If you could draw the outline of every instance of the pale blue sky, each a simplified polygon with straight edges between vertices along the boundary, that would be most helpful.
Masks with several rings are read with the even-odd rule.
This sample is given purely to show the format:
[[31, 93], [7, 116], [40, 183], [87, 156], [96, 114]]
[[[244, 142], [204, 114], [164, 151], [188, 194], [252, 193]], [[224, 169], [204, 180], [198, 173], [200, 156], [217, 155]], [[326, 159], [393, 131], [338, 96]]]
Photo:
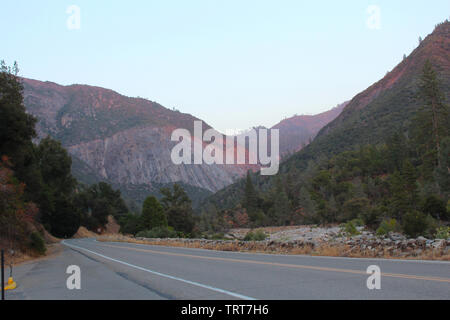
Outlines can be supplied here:
[[[19, 62], [22, 76], [65, 84], [80, 83], [110, 88], [128, 96], [140, 96], [197, 116], [219, 130], [247, 128], [256, 125], [272, 126], [285, 117], [295, 114], [317, 114], [349, 99], [381, 78], [417, 46], [419, 36], [426, 37], [436, 25], [450, 16], [450, 0], [418, 1], [368, 1], [364, 0], [346, 1], [254, 1], [246, 0], [122, 1], [76, 0], [42, 1], [17, 0], [2, 2], [0, 6], [0, 58], [11, 64], [15, 59]], [[81, 10], [81, 29], [69, 30], [66, 24], [69, 15], [65, 11], [69, 5], [77, 5]], [[377, 5], [381, 11], [381, 28], [377, 30], [368, 28], [368, 5]]]

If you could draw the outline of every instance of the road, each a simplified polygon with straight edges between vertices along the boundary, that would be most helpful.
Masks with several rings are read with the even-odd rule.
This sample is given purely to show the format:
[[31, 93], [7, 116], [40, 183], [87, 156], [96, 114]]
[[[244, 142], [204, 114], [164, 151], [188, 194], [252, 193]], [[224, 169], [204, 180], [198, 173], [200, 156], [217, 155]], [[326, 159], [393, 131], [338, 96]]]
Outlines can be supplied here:
[[[18, 266], [14, 270], [14, 277], [19, 286], [16, 290], [7, 292], [7, 299], [50, 299], [54, 300], [77, 299], [281, 299], [439, 299], [450, 300], [450, 262], [319, 257], [228, 252], [112, 242], [98, 242], [92, 239], [76, 239], [63, 241], [64, 250], [56, 256]], [[81, 271], [81, 290], [67, 290], [66, 281], [69, 276], [66, 272], [68, 265], [78, 265]], [[369, 265], [378, 265], [381, 270], [381, 289], [368, 290], [366, 283], [369, 276], [366, 272]]]

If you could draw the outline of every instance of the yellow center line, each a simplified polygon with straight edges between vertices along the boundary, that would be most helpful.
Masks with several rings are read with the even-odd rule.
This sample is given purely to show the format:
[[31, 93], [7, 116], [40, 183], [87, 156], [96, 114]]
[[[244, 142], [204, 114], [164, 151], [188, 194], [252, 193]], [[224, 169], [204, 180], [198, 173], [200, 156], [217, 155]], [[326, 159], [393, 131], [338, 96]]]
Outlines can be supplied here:
[[[104, 246], [116, 248], [132, 250], [134, 251], [151, 253], [170, 256], [185, 257], [189, 258], [210, 260], [219, 261], [264, 265], [283, 267], [289, 268], [314, 270], [323, 271], [346, 273], [365, 275], [368, 274], [364, 271], [356, 270], [314, 266], [289, 264], [272, 262], [259, 261], [242, 259], [226, 258], [217, 257], [203, 256], [188, 254], [168, 252], [159, 251], [147, 249], [143, 249], [128, 247], [118, 246], [114, 245], [102, 244]], [[381, 273], [382, 276], [389, 277], [409, 279], [420, 280], [424, 280], [450, 283], [450, 278], [446, 278], [423, 276], [403, 274], [389, 273]]]

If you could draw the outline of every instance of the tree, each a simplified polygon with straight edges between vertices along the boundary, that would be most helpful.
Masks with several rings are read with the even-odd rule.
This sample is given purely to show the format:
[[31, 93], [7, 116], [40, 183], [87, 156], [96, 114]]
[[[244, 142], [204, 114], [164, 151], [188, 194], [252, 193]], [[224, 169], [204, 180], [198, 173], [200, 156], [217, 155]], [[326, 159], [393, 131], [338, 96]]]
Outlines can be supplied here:
[[120, 233], [125, 234], [130, 234], [134, 235], [140, 231], [140, 217], [135, 214], [131, 213], [128, 213], [120, 218], [119, 222], [120, 226]]
[[369, 210], [369, 200], [366, 198], [352, 198], [345, 202], [343, 206], [344, 218], [346, 220], [351, 220], [360, 217]]
[[29, 227], [34, 223], [38, 209], [34, 203], [26, 202], [24, 198], [24, 193], [25, 185], [17, 181], [11, 168], [11, 164], [6, 156], [3, 156], [0, 161], [0, 242], [5, 240], [14, 247], [17, 245], [20, 246], [26, 243], [26, 239], [30, 236], [31, 231]]
[[74, 203], [81, 213], [82, 218], [81, 224], [90, 230], [97, 231], [98, 228], [102, 228], [108, 223], [108, 216], [113, 216], [121, 224], [127, 220], [122, 218], [127, 217], [128, 212], [128, 208], [127, 208], [119, 190], [115, 190], [108, 184], [104, 182], [100, 182], [89, 187], [80, 188], [81, 190], [76, 195], [74, 199]]
[[404, 189], [408, 196], [408, 200], [411, 204], [414, 209], [417, 206], [418, 198], [418, 192], [417, 183], [416, 181], [417, 177], [415, 169], [411, 162], [407, 159], [404, 163], [402, 170], [402, 174], [404, 185]]
[[407, 236], [414, 237], [414, 238], [421, 235], [423, 236], [428, 228], [427, 217], [425, 214], [418, 211], [411, 211], [404, 215], [403, 220], [403, 230]]
[[72, 160], [67, 151], [62, 146], [60, 142], [47, 137], [42, 139], [38, 146], [37, 151], [38, 162], [43, 179], [46, 185], [50, 187], [53, 191], [67, 195], [72, 194], [77, 183], [76, 179], [72, 176], [71, 172]]
[[441, 140], [443, 136], [448, 136], [449, 125], [448, 110], [445, 100], [445, 96], [441, 88], [441, 83], [430, 61], [428, 59], [424, 65], [419, 88], [419, 98], [423, 104], [416, 117], [413, 122], [413, 134], [416, 141], [419, 145], [424, 156], [430, 156], [434, 164], [441, 168]]
[[13, 67], [7, 67], [4, 61], [0, 61], [0, 156], [8, 156], [12, 165], [11, 169], [15, 172], [15, 176], [27, 185], [24, 195], [26, 199], [35, 201], [37, 198], [32, 196], [37, 194], [42, 187], [39, 169], [37, 167], [35, 152], [35, 148], [32, 141], [36, 136], [35, 128], [36, 118], [26, 112], [22, 95], [23, 87], [17, 75], [19, 70], [16, 62]]
[[435, 218], [439, 219], [444, 220], [447, 218], [447, 211], [445, 202], [435, 195], [431, 195], [425, 199], [425, 201], [422, 207], [422, 211], [426, 214], [428, 214]]
[[163, 196], [161, 200], [168, 221], [168, 225], [172, 227], [177, 231], [180, 231], [186, 234], [191, 234], [194, 228], [195, 224], [193, 216], [192, 203], [183, 188], [179, 185], [175, 183], [173, 186], [173, 191], [168, 188], [163, 188], [160, 190]]
[[243, 206], [247, 211], [250, 216], [257, 208], [257, 201], [258, 201], [256, 192], [254, 188], [250, 173], [248, 170], [246, 178], [246, 182], [244, 192]]
[[35, 128], [36, 118], [26, 113], [26, 110], [23, 104], [23, 97], [22, 95], [23, 87], [17, 76], [19, 70], [16, 62], [13, 68], [6, 66], [4, 61], [0, 61], [0, 155], [8, 155], [12, 161], [16, 166], [23, 162], [26, 156], [24, 153], [32, 144], [32, 140], [36, 135]]
[[62, 147], [60, 142], [47, 137], [41, 141], [37, 148], [36, 154], [38, 164], [43, 181], [42, 189], [40, 193], [38, 202], [41, 212], [41, 220], [43, 224], [49, 232], [58, 237], [71, 237], [77, 230], [80, 225], [81, 221], [80, 213], [73, 203], [73, 198], [75, 187], [77, 182], [71, 174], [71, 167], [72, 161], [66, 150]]
[[140, 230], [150, 230], [156, 227], [167, 227], [167, 218], [165, 214], [162, 206], [157, 199], [153, 196], [148, 196], [144, 202], [140, 219]]

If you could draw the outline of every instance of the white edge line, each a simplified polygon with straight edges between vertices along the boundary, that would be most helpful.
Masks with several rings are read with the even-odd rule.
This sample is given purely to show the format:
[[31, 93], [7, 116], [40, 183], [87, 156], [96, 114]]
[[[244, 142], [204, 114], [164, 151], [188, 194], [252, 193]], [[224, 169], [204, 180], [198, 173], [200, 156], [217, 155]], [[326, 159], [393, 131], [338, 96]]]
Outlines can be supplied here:
[[192, 281], [161, 273], [154, 271], [138, 266], [119, 260], [109, 257], [82, 247], [66, 243], [64, 239], [61, 243], [67, 246], [72, 247], [78, 248], [99, 256], [106, 259], [143, 271], [174, 280], [180, 281], [189, 284], [207, 289], [221, 293], [226, 294], [230, 296], [245, 300], [257, 300], [254, 298], [232, 292], [218, 288], [206, 285], [196, 282]]

